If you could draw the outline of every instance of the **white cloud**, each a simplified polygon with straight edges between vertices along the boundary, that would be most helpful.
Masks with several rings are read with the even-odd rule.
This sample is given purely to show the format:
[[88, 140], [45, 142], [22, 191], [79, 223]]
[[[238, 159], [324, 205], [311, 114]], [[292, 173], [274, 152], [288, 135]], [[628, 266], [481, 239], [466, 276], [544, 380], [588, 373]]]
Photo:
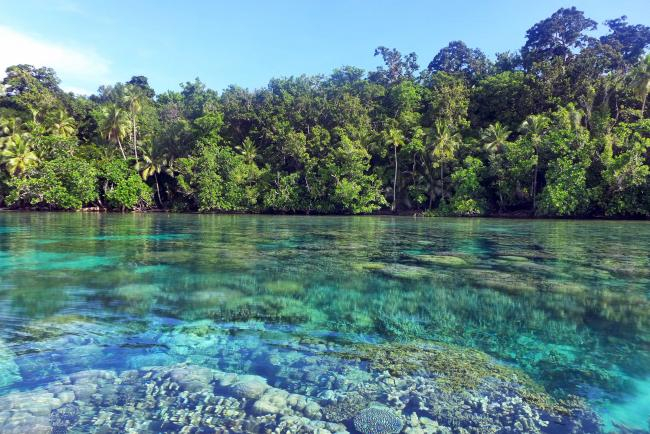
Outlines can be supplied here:
[[104, 58], [92, 50], [46, 40], [39, 37], [34, 37], [0, 25], [0, 41], [2, 41], [2, 52], [0, 56], [0, 76], [4, 76], [4, 72], [8, 66], [19, 64], [30, 64], [38, 67], [45, 66], [54, 68], [61, 80], [63, 89], [79, 93], [92, 93], [87, 90], [88, 87], [95, 87], [100, 83], [109, 81], [110, 63]]

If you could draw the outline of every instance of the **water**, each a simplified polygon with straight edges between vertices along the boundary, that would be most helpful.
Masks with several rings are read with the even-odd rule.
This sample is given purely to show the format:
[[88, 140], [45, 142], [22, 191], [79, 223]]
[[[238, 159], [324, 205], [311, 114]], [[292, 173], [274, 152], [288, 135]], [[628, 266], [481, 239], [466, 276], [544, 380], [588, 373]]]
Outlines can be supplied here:
[[[519, 432], [650, 431], [650, 222], [585, 221], [531, 221], [480, 219], [427, 219], [376, 217], [313, 217], [33, 213], [1, 213], [0, 218], [0, 394], [0, 432], [38, 431], [33, 427], [54, 427], [55, 432], [107, 432], [130, 427], [138, 432], [173, 432], [188, 424], [206, 429], [224, 426], [232, 431], [324, 427], [330, 430], [355, 430], [354, 412], [381, 404], [407, 428], [481, 431], [480, 424], [492, 423], [494, 430], [519, 422]], [[240, 392], [225, 375], [278, 394], [277, 408], [264, 410], [259, 394]], [[206, 400], [228, 399], [215, 406], [218, 418], [207, 418], [205, 405], [178, 396], [184, 388]], [[86, 380], [97, 388], [87, 393], [80, 389]], [[314, 403], [310, 408], [278, 400]], [[129, 399], [152, 403], [139, 409]], [[524, 403], [505, 407], [521, 394]], [[463, 414], [452, 414], [460, 404]]]

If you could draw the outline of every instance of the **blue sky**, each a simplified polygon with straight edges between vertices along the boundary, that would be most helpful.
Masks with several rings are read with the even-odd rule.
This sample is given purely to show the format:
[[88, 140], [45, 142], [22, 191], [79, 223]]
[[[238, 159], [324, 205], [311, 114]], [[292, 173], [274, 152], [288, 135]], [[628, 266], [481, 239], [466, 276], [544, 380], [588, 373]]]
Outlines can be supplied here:
[[630, 22], [650, 25], [650, 11], [647, 0], [576, 0], [569, 2], [554, 0], [443, 1], [329, 0], [234, 0], [228, 1], [110, 0], [0, 0], [0, 67], [21, 63], [54, 66], [59, 74], [64, 88], [80, 92], [94, 92], [99, 85], [128, 80], [133, 75], [146, 75], [157, 92], [177, 88], [179, 83], [198, 76], [211, 87], [220, 90], [230, 84], [253, 88], [265, 86], [270, 78], [289, 75], [327, 73], [342, 65], [354, 65], [368, 70], [376, 68], [380, 62], [373, 54], [374, 48], [380, 45], [418, 54], [420, 66], [426, 66], [438, 50], [452, 40], [462, 40], [472, 47], [479, 47], [487, 54], [519, 48], [524, 42], [525, 30], [561, 7], [576, 6], [599, 23], [626, 14]]

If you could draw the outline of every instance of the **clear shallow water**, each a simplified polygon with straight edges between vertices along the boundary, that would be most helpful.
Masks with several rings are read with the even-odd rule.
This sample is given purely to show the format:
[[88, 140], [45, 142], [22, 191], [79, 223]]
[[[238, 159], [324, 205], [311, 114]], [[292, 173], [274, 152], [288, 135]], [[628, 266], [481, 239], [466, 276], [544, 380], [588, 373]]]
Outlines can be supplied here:
[[[405, 368], [388, 381], [368, 348], [387, 348], [385, 358], [424, 360], [419, 350], [433, 344], [447, 355], [474, 349], [500, 369], [520, 372], [556, 400], [579, 396], [600, 420], [600, 428], [584, 422], [580, 431], [650, 429], [650, 226], [649, 222], [531, 221], [476, 219], [415, 219], [411, 218], [160, 215], [113, 215], [50, 213], [2, 213], [0, 219], [0, 396], [10, 397], [16, 409], [36, 391], [77, 384], [69, 376], [92, 370], [104, 370], [107, 384], [87, 398], [77, 391], [73, 417], [67, 423], [53, 423], [63, 398], [36, 419], [23, 418], [23, 424], [49, 421], [60, 432], [100, 432], [100, 411], [121, 415], [119, 423], [136, 418], [123, 401], [106, 399], [112, 389], [122, 390], [125, 372], [145, 378], [144, 367], [204, 367], [218, 373], [256, 374], [274, 388], [309, 398], [320, 406], [320, 413], [290, 409], [276, 417], [299, 414], [354, 430], [353, 415], [329, 415], [353, 393], [361, 407], [382, 404], [405, 422], [405, 429], [428, 428], [413, 421], [412, 414], [453, 430], [474, 423], [434, 411], [421, 402], [426, 398], [399, 388], [431, 379], [432, 389], [458, 359], [422, 363], [426, 372]], [[481, 381], [440, 390], [437, 407], [469, 392], [492, 403], [519, 392], [502, 392], [482, 370]], [[264, 412], [234, 392], [243, 431], [253, 430]], [[201, 386], [220, 396], [233, 395], [224, 380], [212, 376]], [[570, 432], [565, 422], [545, 426], [547, 432]], [[471, 409], [463, 411], [490, 418], [493, 407]], [[0, 432], [9, 431], [10, 417], [0, 411]], [[502, 415], [492, 417], [495, 427], [515, 422]], [[153, 375], [160, 386], [170, 374], [162, 369]], [[366, 397], [367, 384], [381, 384], [383, 389]], [[575, 411], [567, 419], [581, 419]], [[153, 417], [145, 411], [139, 419]]]

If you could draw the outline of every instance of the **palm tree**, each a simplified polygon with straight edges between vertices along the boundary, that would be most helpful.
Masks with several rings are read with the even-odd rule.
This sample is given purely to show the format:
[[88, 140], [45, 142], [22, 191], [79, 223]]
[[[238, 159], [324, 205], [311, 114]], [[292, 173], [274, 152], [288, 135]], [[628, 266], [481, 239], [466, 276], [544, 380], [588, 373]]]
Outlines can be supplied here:
[[488, 153], [493, 153], [500, 152], [506, 144], [511, 133], [508, 129], [499, 122], [490, 125], [481, 132], [481, 139], [485, 142], [484, 147]]
[[447, 122], [441, 120], [437, 120], [434, 127], [430, 132], [430, 143], [434, 144], [431, 153], [434, 163], [434, 167], [440, 167], [441, 193], [441, 201], [444, 200], [444, 164], [453, 161], [455, 153], [462, 140], [460, 134], [454, 131]]
[[137, 115], [142, 109], [142, 93], [132, 86], [127, 88], [123, 99], [128, 108], [130, 113], [131, 133], [131, 142], [133, 147], [135, 158], [137, 163], [138, 159], [137, 144]]
[[633, 70], [631, 74], [631, 85], [635, 94], [642, 102], [641, 113], [641, 119], [644, 119], [647, 97], [650, 92], [650, 55], [647, 55]]
[[3, 135], [8, 136], [17, 133], [21, 130], [23, 123], [20, 117], [10, 117], [8, 118], [0, 118], [0, 131]]
[[32, 115], [32, 121], [35, 123], [39, 122], [37, 120], [37, 119], [40, 112], [37, 108], [31, 107], [29, 107], [29, 110]]
[[521, 124], [520, 131], [528, 135], [535, 150], [536, 158], [531, 189], [533, 202], [533, 211], [535, 210], [536, 204], [536, 198], [537, 182], [539, 166], [539, 153], [543, 135], [545, 132], [548, 125], [548, 119], [542, 115], [529, 115], [523, 123]]
[[394, 156], [394, 168], [393, 191], [393, 201], [391, 209], [394, 211], [396, 210], [396, 193], [397, 177], [398, 169], [397, 148], [405, 144], [405, 139], [403, 134], [400, 129], [396, 128], [391, 128], [382, 132], [384, 141], [388, 146], [393, 146]]
[[2, 137], [0, 137], [0, 150], [5, 149], [12, 144], [15, 140], [20, 140], [19, 136], [25, 133], [22, 133], [24, 125], [21, 119], [17, 117], [12, 117], [10, 118], [0, 118], [0, 134], [2, 134]]
[[120, 107], [114, 104], [110, 104], [102, 108], [103, 116], [100, 125], [100, 131], [103, 137], [109, 141], [117, 144], [125, 160], [127, 159], [122, 144], [122, 140], [126, 137], [129, 126], [129, 121], [127, 117], [127, 113]]
[[567, 107], [568, 114], [570, 125], [572, 132], [577, 133], [581, 128], [584, 115], [583, 111], [577, 108], [576, 108], [574, 104], [569, 104]]
[[162, 206], [162, 202], [159, 185], [158, 176], [162, 171], [172, 177], [173, 177], [172, 162], [171, 160], [156, 154], [151, 146], [144, 149], [143, 150], [142, 156], [143, 164], [140, 171], [143, 180], [147, 180], [153, 176], [155, 180], [157, 194], [160, 205]]
[[64, 137], [68, 137], [74, 134], [76, 130], [74, 123], [74, 119], [72, 117], [68, 116], [66, 112], [62, 110], [59, 110], [56, 118], [50, 127], [49, 132], [55, 135], [63, 136]]
[[32, 165], [38, 162], [38, 158], [31, 148], [31, 137], [25, 133], [21, 135], [14, 135], [12, 140], [3, 151], [0, 152], [0, 157], [10, 175], [14, 176], [17, 174], [22, 175]]
[[241, 145], [234, 147], [243, 156], [244, 160], [247, 164], [253, 164], [257, 156], [257, 149], [254, 144], [252, 140], [247, 136]]

